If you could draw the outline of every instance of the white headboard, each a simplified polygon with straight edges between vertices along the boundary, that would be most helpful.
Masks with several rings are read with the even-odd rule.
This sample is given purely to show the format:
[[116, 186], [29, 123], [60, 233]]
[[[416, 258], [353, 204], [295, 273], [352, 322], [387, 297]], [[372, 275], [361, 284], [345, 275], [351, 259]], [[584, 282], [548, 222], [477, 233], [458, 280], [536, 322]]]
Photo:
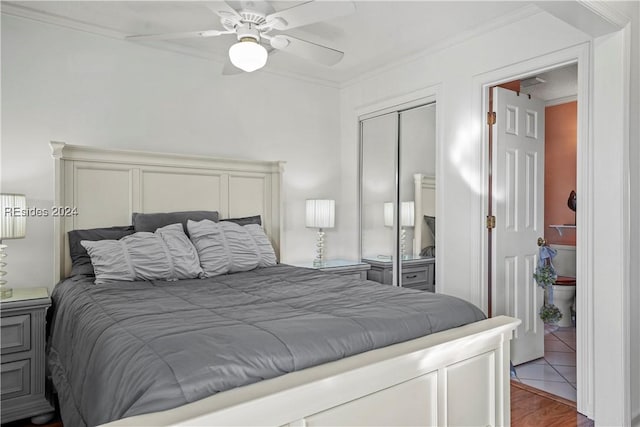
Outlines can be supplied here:
[[282, 223], [281, 212], [281, 182], [284, 162], [218, 159], [213, 157], [135, 151], [115, 150], [66, 144], [62, 142], [50, 142], [55, 164], [55, 206], [75, 208], [78, 214], [54, 218], [54, 283], [67, 276], [71, 270], [67, 234], [71, 230], [131, 224], [132, 212], [164, 212], [198, 210], [214, 210], [219, 212], [220, 218], [225, 218], [261, 215], [264, 228], [272, 243], [278, 259], [280, 252]]
[[435, 216], [436, 212], [436, 186], [435, 177], [421, 174], [414, 174], [415, 220], [415, 244], [414, 253], [420, 253], [423, 247], [436, 245], [424, 221], [423, 216]]

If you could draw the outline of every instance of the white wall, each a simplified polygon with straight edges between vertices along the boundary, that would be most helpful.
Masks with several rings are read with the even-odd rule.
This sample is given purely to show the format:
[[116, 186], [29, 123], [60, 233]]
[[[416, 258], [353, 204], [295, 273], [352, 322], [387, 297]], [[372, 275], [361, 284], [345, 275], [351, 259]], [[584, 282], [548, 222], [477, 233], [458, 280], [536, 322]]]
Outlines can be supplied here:
[[[459, 296], [483, 306], [479, 293], [474, 290], [481, 281], [479, 264], [482, 251], [478, 237], [482, 232], [482, 200], [485, 196], [482, 185], [481, 118], [473, 101], [480, 98], [473, 92], [481, 90], [474, 78], [504, 68], [590, 40], [588, 36], [550, 15], [537, 14], [454, 46], [356, 81], [341, 92], [344, 183], [357, 182], [355, 173], [357, 128], [352, 125], [353, 112], [364, 106], [419, 92], [428, 87], [438, 87], [439, 138], [437, 147], [438, 216], [446, 219], [439, 222], [437, 281], [440, 291]], [[613, 34], [594, 41], [595, 103], [602, 102], [595, 115], [593, 144], [597, 153], [593, 199], [600, 205], [594, 214], [598, 226], [593, 240], [597, 246], [598, 262], [593, 268], [595, 285], [594, 322], [600, 322], [594, 334], [595, 418], [598, 425], [620, 425], [628, 423], [629, 408], [635, 416], [634, 424], [640, 424], [638, 417], [640, 383], [638, 363], [640, 348], [637, 306], [640, 301], [638, 287], [638, 222], [640, 186], [637, 169], [640, 165], [638, 142], [638, 57], [637, 6], [636, 2], [630, 38], [631, 44], [624, 41], [625, 34]], [[629, 153], [632, 172], [630, 194], [625, 193], [624, 165]], [[625, 61], [631, 61], [631, 93], [626, 93], [623, 87]], [[631, 105], [631, 123], [624, 121], [625, 102]], [[624, 256], [631, 256], [631, 270], [625, 274]], [[343, 186], [346, 201], [356, 188]], [[629, 250], [624, 248], [629, 227], [632, 233]], [[630, 329], [626, 313], [630, 306], [632, 311]], [[633, 301], [625, 307], [625, 299], [629, 293]], [[623, 225], [625, 220], [636, 221], [631, 227]], [[347, 245], [356, 240], [345, 235]], [[633, 378], [624, 378], [629, 369]], [[615, 221], [615, 227], [602, 226]], [[624, 49], [629, 49], [629, 56], [625, 58]], [[625, 207], [629, 208], [630, 215], [625, 215]], [[631, 146], [626, 145], [626, 135]], [[625, 401], [630, 395], [632, 402]]]
[[[343, 200], [355, 211], [357, 202], [357, 126], [354, 122], [356, 112], [367, 106], [402, 97], [410, 99], [412, 93], [419, 93], [424, 96], [425, 88], [438, 88], [437, 110], [438, 116], [438, 140], [435, 153], [438, 158], [436, 175], [437, 189], [437, 216], [447, 220], [439, 221], [437, 282], [440, 291], [458, 296], [482, 306], [477, 290], [481, 252], [479, 237], [482, 225], [482, 199], [484, 195], [482, 184], [481, 117], [474, 117], [473, 90], [481, 91], [471, 86], [474, 76], [585, 41], [587, 36], [546, 13], [539, 13], [441, 50], [379, 73], [374, 73], [348, 85], [341, 91]], [[357, 224], [354, 219], [347, 228], [353, 233], [342, 234], [344, 251], [357, 254]], [[341, 217], [342, 221], [349, 221], [348, 217]]]
[[[283, 261], [313, 259], [316, 231], [304, 228], [304, 199], [309, 198], [338, 198], [340, 167], [335, 155], [339, 150], [338, 90], [259, 71], [251, 75], [221, 76], [218, 63], [28, 20], [2, 15], [2, 104], [1, 191], [26, 193], [29, 206], [50, 208], [53, 201], [53, 163], [47, 142], [54, 140], [75, 144], [115, 148], [285, 161]], [[7, 279], [12, 286], [52, 286], [52, 259], [53, 235], [51, 218], [28, 218], [26, 239], [8, 241]], [[338, 220], [337, 229], [327, 230], [328, 255], [332, 257], [332, 240], [342, 227]]]

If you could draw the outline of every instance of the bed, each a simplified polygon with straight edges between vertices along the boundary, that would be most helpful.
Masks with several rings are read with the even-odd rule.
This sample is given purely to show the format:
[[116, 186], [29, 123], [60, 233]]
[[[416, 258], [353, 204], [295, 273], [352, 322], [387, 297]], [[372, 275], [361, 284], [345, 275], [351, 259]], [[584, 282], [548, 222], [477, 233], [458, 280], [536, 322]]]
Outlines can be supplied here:
[[[66, 425], [291, 425], [509, 425], [509, 341], [518, 321], [507, 317], [485, 318], [475, 307], [455, 298], [394, 288], [356, 279], [281, 264], [245, 272], [173, 282], [141, 281], [94, 286], [92, 278], [75, 275], [55, 287], [49, 362]], [[52, 143], [55, 166], [56, 205], [75, 207], [77, 214], [55, 219], [55, 280], [68, 277], [71, 269], [67, 231], [129, 223], [132, 213], [201, 209], [217, 211], [222, 218], [258, 215], [277, 255], [280, 248], [282, 162], [223, 160], [206, 157], [108, 150]], [[201, 361], [211, 356], [215, 363]]]

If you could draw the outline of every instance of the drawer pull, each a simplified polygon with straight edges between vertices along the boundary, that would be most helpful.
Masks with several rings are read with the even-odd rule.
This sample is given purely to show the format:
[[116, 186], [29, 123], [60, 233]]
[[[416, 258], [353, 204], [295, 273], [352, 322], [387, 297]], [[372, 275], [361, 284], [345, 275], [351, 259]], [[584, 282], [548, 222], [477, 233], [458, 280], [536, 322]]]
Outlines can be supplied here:
[[414, 275], [406, 275], [405, 278], [407, 279], [411, 279], [416, 278], [419, 276], [416, 274], [412, 274]]

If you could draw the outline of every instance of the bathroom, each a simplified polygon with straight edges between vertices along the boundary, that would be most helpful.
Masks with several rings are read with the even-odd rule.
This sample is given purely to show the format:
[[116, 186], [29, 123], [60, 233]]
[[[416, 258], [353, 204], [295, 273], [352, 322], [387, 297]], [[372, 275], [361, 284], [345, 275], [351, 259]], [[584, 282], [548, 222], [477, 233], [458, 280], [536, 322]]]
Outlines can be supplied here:
[[545, 114], [545, 162], [544, 189], [545, 227], [544, 238], [549, 246], [557, 251], [553, 264], [559, 277], [554, 286], [554, 303], [564, 315], [556, 326], [545, 326], [544, 357], [518, 366], [516, 370], [516, 379], [528, 385], [575, 402], [576, 398], [576, 321], [580, 321], [579, 313], [575, 314], [576, 274], [576, 216], [570, 205], [577, 200], [579, 210], [579, 194], [573, 199], [570, 193], [576, 190], [577, 144], [577, 97], [571, 94], [571, 87], [577, 88], [577, 69], [575, 65], [557, 69], [523, 80], [521, 90], [546, 101]]

